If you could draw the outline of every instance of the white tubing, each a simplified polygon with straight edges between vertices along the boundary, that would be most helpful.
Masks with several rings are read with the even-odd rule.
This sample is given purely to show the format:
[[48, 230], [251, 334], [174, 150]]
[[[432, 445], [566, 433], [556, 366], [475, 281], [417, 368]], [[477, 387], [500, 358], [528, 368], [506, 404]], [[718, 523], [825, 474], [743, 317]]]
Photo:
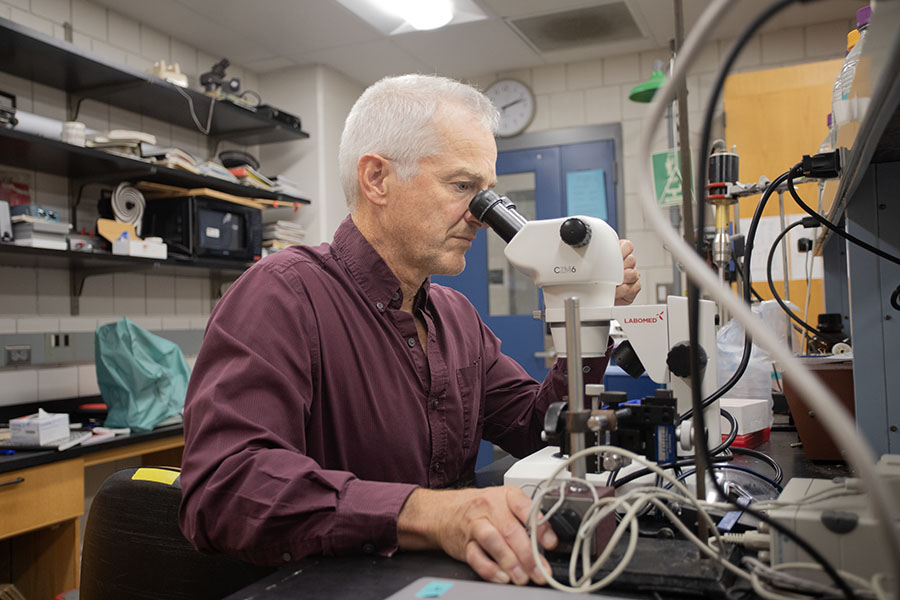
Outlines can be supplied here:
[[[694, 251], [669, 225], [656, 205], [650, 177], [640, 177], [640, 197], [645, 215], [677, 261], [683, 265], [688, 274], [703, 290], [728, 309], [747, 331], [753, 331], [754, 342], [765, 348], [793, 378], [795, 387], [823, 424], [835, 442], [840, 444], [848, 461], [864, 484], [871, 509], [880, 522], [883, 539], [894, 567], [892, 572], [900, 574], [900, 540], [888, 493], [878, 479], [874, 467], [874, 456], [869, 446], [858, 434], [852, 417], [837, 400], [830, 390], [808, 371], [774, 335], [768, 328], [760, 326], [760, 322], [745, 304], [728, 288], [720, 284], [713, 273]], [[688, 37], [677, 60], [670, 82], [656, 93], [643, 124], [640, 156], [650, 158], [652, 136], [677, 88], [684, 79], [687, 69], [707, 38], [713, 27], [732, 4], [732, 0], [714, 0], [703, 13]]]

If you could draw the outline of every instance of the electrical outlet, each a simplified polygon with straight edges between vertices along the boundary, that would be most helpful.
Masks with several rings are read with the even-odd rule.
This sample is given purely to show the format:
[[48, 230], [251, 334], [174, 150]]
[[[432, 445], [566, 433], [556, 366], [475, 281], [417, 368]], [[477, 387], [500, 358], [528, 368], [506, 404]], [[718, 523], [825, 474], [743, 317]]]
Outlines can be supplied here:
[[14, 346], [5, 346], [6, 356], [6, 364], [11, 366], [20, 365], [28, 365], [31, 361], [31, 346], [27, 345], [18, 345]]

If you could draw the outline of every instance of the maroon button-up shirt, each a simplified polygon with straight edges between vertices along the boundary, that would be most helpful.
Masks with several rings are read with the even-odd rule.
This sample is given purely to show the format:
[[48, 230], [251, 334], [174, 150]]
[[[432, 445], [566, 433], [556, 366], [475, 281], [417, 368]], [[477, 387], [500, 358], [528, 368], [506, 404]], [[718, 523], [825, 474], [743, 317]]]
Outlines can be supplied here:
[[[451, 289], [425, 281], [413, 304], [427, 326], [427, 354], [421, 349], [412, 315], [401, 311], [400, 283], [348, 217], [336, 232], [333, 244], [285, 249], [253, 266], [231, 287], [213, 311], [190, 382], [185, 410], [185, 446], [181, 478], [184, 495], [179, 518], [185, 535], [201, 550], [227, 553], [257, 564], [275, 564], [315, 553], [334, 554], [376, 550], [387, 555], [397, 548], [397, 517], [408, 495], [418, 486], [437, 488], [449, 486], [472, 473], [482, 437], [521, 457], [542, 447], [539, 436], [546, 407], [566, 394], [565, 361], [558, 361], [543, 383], [534, 382], [516, 362], [501, 353], [500, 344], [465, 297]], [[600, 382], [607, 359], [593, 359], [585, 382]]]

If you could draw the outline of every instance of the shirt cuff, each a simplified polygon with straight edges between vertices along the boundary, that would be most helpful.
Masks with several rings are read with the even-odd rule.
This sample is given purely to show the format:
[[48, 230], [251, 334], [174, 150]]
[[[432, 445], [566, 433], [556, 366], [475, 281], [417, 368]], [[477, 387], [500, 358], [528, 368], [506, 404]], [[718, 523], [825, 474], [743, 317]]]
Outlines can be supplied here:
[[397, 523], [399, 514], [408, 497], [418, 486], [410, 484], [379, 482], [354, 479], [349, 481], [341, 496], [337, 511], [334, 528], [323, 550], [327, 554], [333, 555], [363, 553], [390, 556], [398, 549]]

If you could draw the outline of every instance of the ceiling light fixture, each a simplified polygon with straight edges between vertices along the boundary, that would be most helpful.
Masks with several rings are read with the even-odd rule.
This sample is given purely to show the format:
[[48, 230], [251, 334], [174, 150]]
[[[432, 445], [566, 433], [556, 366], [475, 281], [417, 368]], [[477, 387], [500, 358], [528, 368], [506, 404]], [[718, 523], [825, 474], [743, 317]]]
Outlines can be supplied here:
[[401, 18], [417, 30], [430, 30], [442, 27], [449, 23], [453, 17], [453, 3], [449, 0], [377, 0], [377, 4], [387, 11]]

